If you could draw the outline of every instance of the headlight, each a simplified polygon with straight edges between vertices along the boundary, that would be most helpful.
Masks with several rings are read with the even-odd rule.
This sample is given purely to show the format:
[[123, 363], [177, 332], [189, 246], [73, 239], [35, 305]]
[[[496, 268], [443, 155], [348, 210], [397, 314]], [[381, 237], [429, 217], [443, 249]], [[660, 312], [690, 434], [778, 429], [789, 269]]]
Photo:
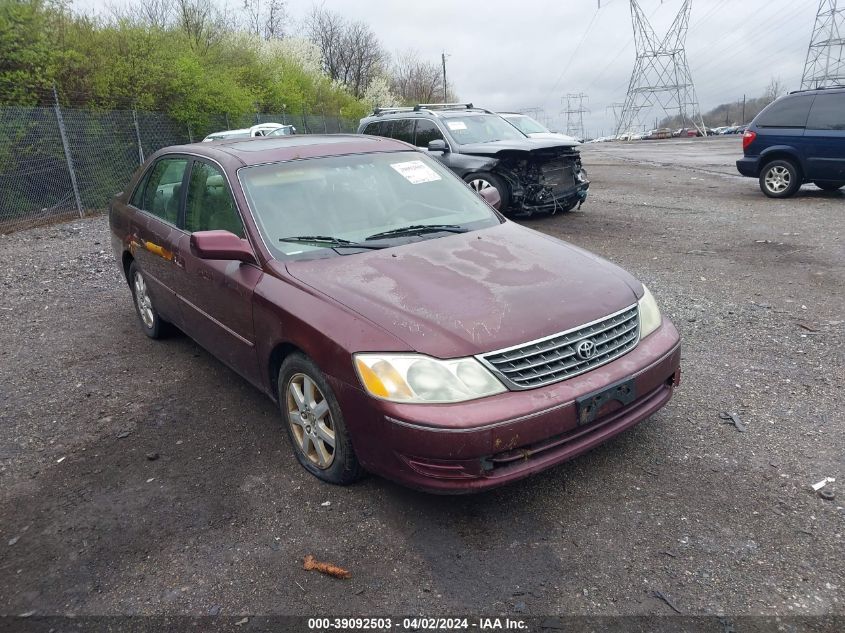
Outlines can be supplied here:
[[640, 324], [640, 338], [646, 337], [661, 325], [662, 319], [657, 303], [647, 287], [643, 284], [644, 294], [638, 303]]
[[353, 361], [361, 381], [367, 392], [376, 397], [396, 402], [421, 403], [455, 403], [496, 394], [506, 391], [505, 387], [485, 368], [474, 358], [440, 360], [418, 354], [391, 354], [364, 353], [354, 355]]

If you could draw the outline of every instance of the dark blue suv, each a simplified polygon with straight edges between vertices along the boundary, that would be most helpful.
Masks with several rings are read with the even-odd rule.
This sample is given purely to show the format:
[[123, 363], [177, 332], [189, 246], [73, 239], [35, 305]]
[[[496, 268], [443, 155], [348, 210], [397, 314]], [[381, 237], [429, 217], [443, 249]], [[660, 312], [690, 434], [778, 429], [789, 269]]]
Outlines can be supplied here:
[[825, 191], [835, 191], [845, 185], [845, 86], [794, 92], [773, 102], [757, 115], [743, 136], [744, 158], [737, 161], [737, 169], [742, 175], [759, 179], [761, 189], [765, 195], [775, 198], [785, 198], [793, 195], [803, 183], [812, 182]]

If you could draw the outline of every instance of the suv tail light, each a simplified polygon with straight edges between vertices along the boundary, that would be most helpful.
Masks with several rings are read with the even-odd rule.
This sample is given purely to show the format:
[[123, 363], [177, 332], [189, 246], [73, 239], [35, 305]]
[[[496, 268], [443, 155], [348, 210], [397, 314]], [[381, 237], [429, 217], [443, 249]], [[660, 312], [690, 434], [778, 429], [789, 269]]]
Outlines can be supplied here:
[[743, 151], [747, 150], [750, 144], [755, 140], [757, 136], [756, 132], [750, 130], [746, 130], [743, 135], [743, 140], [742, 145], [743, 147]]

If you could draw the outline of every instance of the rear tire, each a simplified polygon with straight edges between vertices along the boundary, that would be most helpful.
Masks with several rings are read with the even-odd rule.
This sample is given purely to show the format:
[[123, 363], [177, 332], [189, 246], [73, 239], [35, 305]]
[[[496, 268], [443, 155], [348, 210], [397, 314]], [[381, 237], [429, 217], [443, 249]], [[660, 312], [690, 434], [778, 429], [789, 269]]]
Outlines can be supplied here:
[[825, 191], [830, 191], [828, 192], [836, 191], [840, 189], [845, 186], [845, 182], [813, 182], [817, 187]]
[[137, 316], [142, 330], [146, 336], [152, 339], [161, 339], [167, 332], [167, 324], [160, 316], [153, 304], [152, 299], [149, 294], [147, 282], [134, 261], [130, 265], [128, 273], [129, 283]]
[[791, 160], [779, 159], [770, 162], [763, 167], [759, 177], [759, 184], [762, 192], [767, 196], [773, 198], [788, 198], [795, 194], [801, 186], [801, 177], [797, 166]]
[[323, 373], [311, 359], [300, 353], [294, 353], [285, 358], [280, 368], [277, 383], [277, 390], [282, 419], [295, 454], [301, 465], [311, 474], [325, 482], [337, 485], [348, 485], [360, 479], [365, 473], [357, 459], [347, 432], [344, 419], [338, 402]]
[[465, 182], [475, 191], [479, 194], [482, 189], [489, 187], [494, 187], [498, 192], [501, 200], [500, 204], [499, 211], [503, 213], [507, 211], [510, 205], [510, 192], [506, 182], [500, 177], [488, 172], [476, 172], [468, 175], [464, 177]]

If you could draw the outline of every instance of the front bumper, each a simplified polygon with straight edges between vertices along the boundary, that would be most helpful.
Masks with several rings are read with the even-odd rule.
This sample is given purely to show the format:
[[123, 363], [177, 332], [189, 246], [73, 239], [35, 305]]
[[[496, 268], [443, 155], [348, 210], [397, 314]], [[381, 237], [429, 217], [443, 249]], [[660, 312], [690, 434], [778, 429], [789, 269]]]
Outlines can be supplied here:
[[759, 177], [759, 159], [756, 157], [745, 157], [736, 161], [736, 166], [739, 173], [744, 176], [756, 178]]
[[[661, 327], [643, 340], [630, 352], [608, 364], [576, 377], [541, 388], [511, 392], [455, 405], [405, 405], [376, 400], [357, 388], [341, 383], [334, 384], [359, 459], [368, 470], [408, 486], [429, 491], [458, 493], [482, 490], [505, 484], [546, 469], [579, 455], [650, 416], [667, 403], [680, 379], [680, 342], [676, 328], [665, 317]], [[624, 407], [613, 400], [590, 425], [578, 427], [576, 399], [628, 379], [633, 380], [636, 398]]]
[[546, 213], [553, 214], [559, 211], [563, 211], [571, 209], [575, 205], [581, 205], [587, 199], [590, 181], [583, 181], [572, 188], [562, 192], [558, 192], [549, 196], [541, 202], [533, 202], [523, 199], [517, 202], [512, 210], [518, 213], [529, 215], [537, 213]]

